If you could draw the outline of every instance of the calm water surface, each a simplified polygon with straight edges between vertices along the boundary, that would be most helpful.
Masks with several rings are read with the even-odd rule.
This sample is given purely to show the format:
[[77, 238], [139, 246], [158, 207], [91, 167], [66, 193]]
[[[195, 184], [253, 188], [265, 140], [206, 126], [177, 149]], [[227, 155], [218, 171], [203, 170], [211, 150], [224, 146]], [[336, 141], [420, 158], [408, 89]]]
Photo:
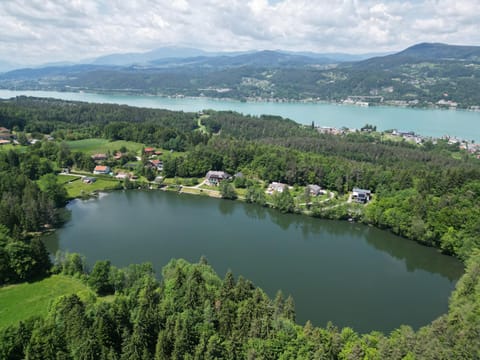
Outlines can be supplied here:
[[313, 122], [318, 125], [325, 126], [359, 128], [368, 123], [377, 126], [378, 130], [396, 129], [406, 131], [412, 131], [425, 136], [441, 137], [445, 135], [455, 136], [468, 140], [480, 141], [480, 112], [446, 110], [434, 109], [416, 109], [393, 107], [363, 107], [322, 103], [318, 104], [306, 103], [241, 102], [225, 100], [218, 100], [203, 98], [170, 98], [154, 96], [59, 92], [47, 91], [22, 91], [0, 90], [0, 98], [9, 98], [21, 95], [56, 98], [97, 103], [115, 103], [141, 107], [162, 108], [178, 111], [194, 112], [206, 109], [221, 110], [231, 110], [246, 114], [257, 115], [268, 114], [277, 115], [291, 119], [302, 124], [309, 124]]
[[361, 332], [376, 330], [389, 331], [401, 324], [409, 324], [416, 328], [426, 324], [447, 310], [448, 298], [463, 270], [462, 264], [454, 259], [440, 254], [434, 250], [370, 227], [344, 222], [325, 221], [304, 216], [290, 215], [244, 203], [156, 191], [150, 192], [132, 191], [111, 193], [99, 199], [84, 201], [76, 200], [69, 206], [73, 216], [65, 226], [46, 240], [47, 246], [52, 253], [59, 249], [85, 254], [89, 264], [102, 259], [110, 259], [114, 265], [121, 267], [133, 263], [152, 262], [158, 272], [172, 258], [183, 258], [196, 263], [203, 254], [222, 278], [228, 269], [251, 280], [266, 291], [272, 298], [280, 288], [285, 294], [293, 294], [296, 304], [298, 322], [303, 323], [310, 318], [315, 325], [324, 326], [329, 320], [340, 326], [350, 326]]

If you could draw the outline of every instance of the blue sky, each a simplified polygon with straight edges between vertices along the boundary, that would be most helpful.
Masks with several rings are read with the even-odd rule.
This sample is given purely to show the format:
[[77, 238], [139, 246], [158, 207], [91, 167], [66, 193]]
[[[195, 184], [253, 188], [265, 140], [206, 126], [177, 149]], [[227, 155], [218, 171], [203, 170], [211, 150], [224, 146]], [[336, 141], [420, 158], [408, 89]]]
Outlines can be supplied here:
[[456, 44], [480, 45], [480, 0], [388, 0], [384, 1], [360, 0], [136, 0], [0, 0], [0, 59], [14, 63], [27, 64], [62, 61], [72, 61], [120, 52], [139, 52], [170, 45], [195, 47], [207, 50], [231, 50], [276, 49], [323, 52], [342, 52], [355, 53], [397, 51], [419, 42], [442, 42]]

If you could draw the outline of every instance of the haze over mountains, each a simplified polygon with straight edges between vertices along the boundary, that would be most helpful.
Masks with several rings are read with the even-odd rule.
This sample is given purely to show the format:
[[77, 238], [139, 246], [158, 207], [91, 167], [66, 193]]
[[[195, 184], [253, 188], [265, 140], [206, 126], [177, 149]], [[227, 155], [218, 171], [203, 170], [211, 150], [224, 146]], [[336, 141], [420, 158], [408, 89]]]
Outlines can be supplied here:
[[351, 61], [358, 61], [377, 56], [385, 55], [385, 53], [373, 53], [357, 54], [335, 53], [294, 52], [278, 50], [272, 51], [261, 51], [255, 50], [239, 52], [210, 52], [194, 48], [170, 46], [155, 49], [147, 52], [111, 54], [95, 58], [87, 59], [77, 62], [60, 62], [41, 64], [33, 64], [28, 66], [24, 64], [16, 64], [6, 61], [0, 60], [0, 72], [5, 72], [17, 69], [26, 68], [34, 68], [58, 66], [70, 66], [84, 64], [111, 66], [153, 65], [157, 63], [174, 63], [173, 59], [183, 59], [225, 57], [234, 57], [244, 55], [266, 52], [273, 52], [306, 57], [314, 59], [320, 59], [324, 62], [329, 62], [333, 63]]
[[86, 64], [61, 65], [15, 70], [0, 75], [0, 87], [12, 89], [35, 89], [69, 91], [75, 90], [140, 93], [168, 96], [203, 96], [244, 100], [295, 100], [350, 101], [374, 104], [388, 102], [392, 104], [406, 106], [426, 106], [437, 105], [466, 108], [480, 106], [480, 46], [459, 46], [434, 43], [421, 43], [397, 53], [381, 56], [301, 53], [278, 51], [263, 51], [232, 53], [212, 53], [190, 48], [164, 48], [145, 53], [117, 54], [90, 60]]

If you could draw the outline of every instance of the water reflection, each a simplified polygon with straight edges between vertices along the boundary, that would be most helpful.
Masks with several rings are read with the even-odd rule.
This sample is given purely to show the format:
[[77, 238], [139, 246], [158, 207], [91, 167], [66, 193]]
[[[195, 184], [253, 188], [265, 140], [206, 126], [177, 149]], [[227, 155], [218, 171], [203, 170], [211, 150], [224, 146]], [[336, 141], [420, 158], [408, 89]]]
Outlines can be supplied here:
[[246, 204], [243, 207], [245, 213], [249, 218], [260, 219], [258, 220], [263, 220], [266, 218], [267, 214], [267, 209], [263, 207], [256, 205]]
[[378, 229], [371, 229], [365, 237], [366, 241], [375, 248], [387, 253], [391, 256], [404, 262], [406, 266], [407, 271], [412, 272], [420, 269], [439, 274], [447, 278], [451, 281], [455, 281], [463, 274], [464, 268], [462, 263], [455, 259], [445, 255], [431, 256], [431, 252], [438, 252], [438, 250], [424, 246], [420, 246], [411, 240], [394, 237], [389, 237], [387, 240]]
[[218, 201], [218, 207], [222, 215], [229, 215], [233, 214], [235, 207], [235, 203], [233, 202], [235, 201], [222, 199]]
[[421, 246], [413, 241], [395, 236], [387, 232], [357, 223], [350, 223], [339, 221], [318, 219], [301, 215], [289, 214], [284, 214], [274, 209], [266, 208], [253, 204], [243, 204], [244, 214], [251, 218], [263, 220], [268, 216], [273, 223], [285, 231], [292, 227], [298, 229], [302, 235], [304, 241], [312, 241], [316, 238], [343, 237], [357, 237], [365, 241], [376, 249], [381, 251], [405, 263], [406, 269], [410, 272], [422, 270], [439, 274], [452, 281], [456, 281], [463, 273], [464, 269], [463, 264], [456, 259], [445, 255], [431, 256], [439, 251], [432, 248]]

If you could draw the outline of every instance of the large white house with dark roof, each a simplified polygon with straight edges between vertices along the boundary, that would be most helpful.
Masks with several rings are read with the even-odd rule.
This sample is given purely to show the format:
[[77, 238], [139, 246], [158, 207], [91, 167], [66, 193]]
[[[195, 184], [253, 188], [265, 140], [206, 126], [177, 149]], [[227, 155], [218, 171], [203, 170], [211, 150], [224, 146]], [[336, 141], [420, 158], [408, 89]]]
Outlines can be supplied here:
[[218, 185], [220, 181], [226, 180], [231, 178], [231, 175], [223, 171], [208, 171], [206, 175], [206, 181], [211, 185]]
[[352, 193], [352, 199], [357, 202], [360, 203], [364, 203], [364, 204], [371, 200], [371, 192], [372, 191], [358, 188], [353, 188]]

